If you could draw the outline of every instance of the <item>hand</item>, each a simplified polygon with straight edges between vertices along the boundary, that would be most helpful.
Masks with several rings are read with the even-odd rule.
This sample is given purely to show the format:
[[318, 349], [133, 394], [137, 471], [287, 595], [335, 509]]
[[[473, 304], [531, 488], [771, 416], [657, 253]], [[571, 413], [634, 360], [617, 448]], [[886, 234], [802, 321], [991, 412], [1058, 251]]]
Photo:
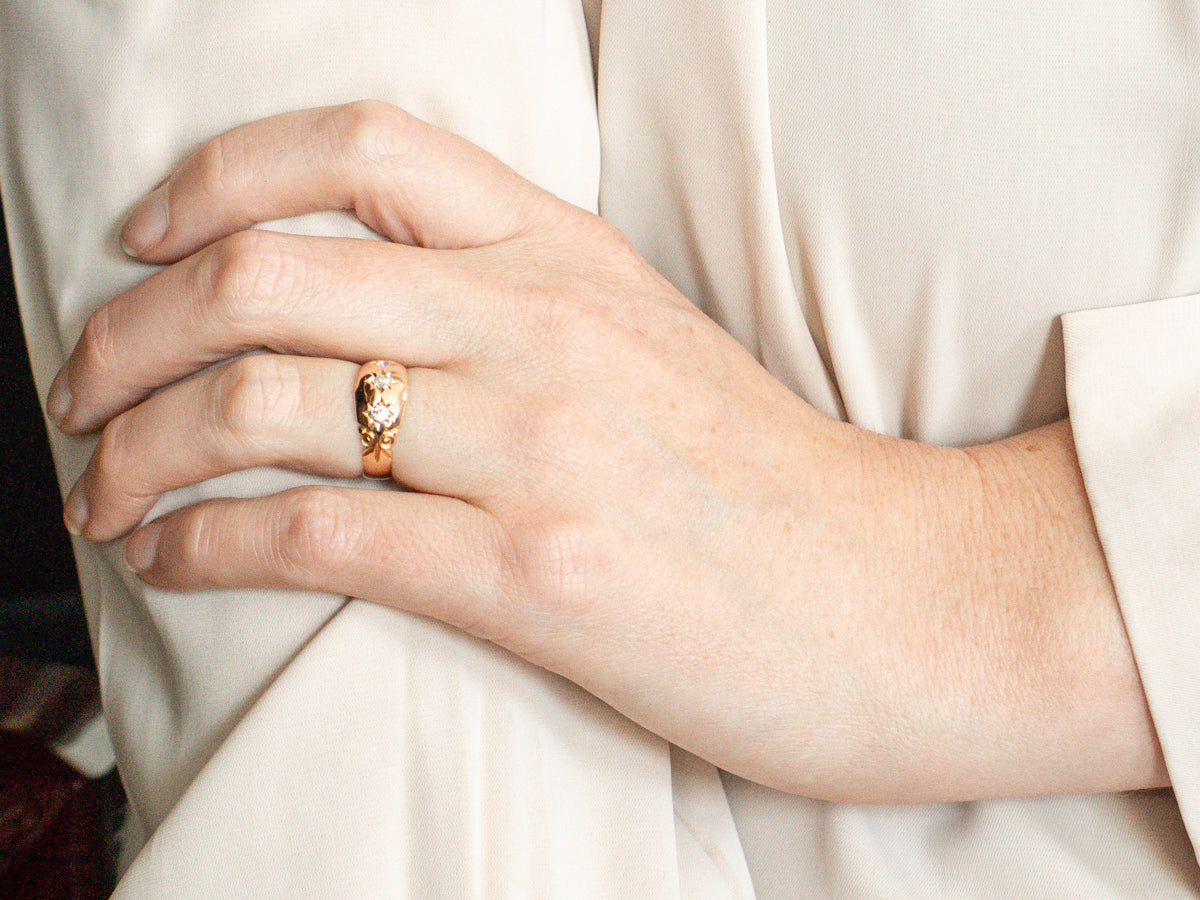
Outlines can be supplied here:
[[[112, 540], [134, 529], [163, 492], [226, 472], [265, 464], [349, 479], [361, 472], [352, 391], [359, 362], [383, 357], [410, 367], [409, 401], [394, 450], [393, 479], [409, 491], [308, 487], [261, 499], [208, 501], [157, 519], [131, 535], [126, 558], [149, 584], [180, 590], [235, 586], [328, 590], [445, 620], [571, 679], [650, 729], [742, 776], [813, 796], [846, 799], [929, 799], [1039, 790], [1080, 766], [1029, 765], [1029, 746], [1089, 741], [1097, 725], [1084, 713], [1064, 725], [1054, 685], [1068, 669], [1075, 685], [1097, 669], [1128, 711], [1129, 750], [1120, 773], [1088, 771], [1089, 782], [1158, 775], [1153, 737], [1083, 499], [1083, 529], [1064, 529], [1058, 507], [1047, 527], [1039, 485], [1014, 496], [1031, 501], [1018, 541], [1055, 537], [1054, 552], [1073, 552], [1072, 603], [1031, 595], [1012, 571], [997, 585], [987, 560], [1012, 551], [981, 519], [998, 507], [993, 474], [1014, 471], [1025, 483], [1029, 458], [1003, 446], [964, 452], [874, 436], [822, 416], [789, 392], [649, 267], [608, 224], [541, 191], [474, 146], [379, 103], [282, 115], [229, 132], [204, 146], [134, 213], [123, 236], [141, 260], [171, 265], [97, 310], [55, 385], [51, 412], [69, 433], [104, 429], [94, 457], [67, 502], [68, 524], [91, 540]], [[390, 242], [305, 238], [244, 229], [253, 223], [323, 209], [349, 209]], [[1065, 424], [1039, 438], [1054, 453], [1035, 463], [1082, 494]], [[1065, 639], [1084, 621], [1083, 641]]]

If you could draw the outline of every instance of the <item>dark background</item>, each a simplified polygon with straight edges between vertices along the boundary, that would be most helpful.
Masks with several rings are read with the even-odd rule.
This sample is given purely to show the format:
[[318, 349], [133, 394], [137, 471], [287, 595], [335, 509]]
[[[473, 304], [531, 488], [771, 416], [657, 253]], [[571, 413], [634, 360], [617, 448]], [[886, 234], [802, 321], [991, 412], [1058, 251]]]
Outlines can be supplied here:
[[61, 517], [62, 509], [40, 405], [34, 388], [16, 301], [6, 235], [0, 235], [0, 347], [3, 363], [0, 367], [0, 655], [91, 664], [91, 655], [82, 613], [72, 552]]
[[[58, 663], [71, 663], [78, 684], [98, 704], [92, 659], [69, 539], [62, 523], [62, 507], [39, 401], [33, 383], [15, 296], [7, 236], [0, 232], [0, 414], [0, 712], [18, 697], [32, 672], [63, 669]], [[119, 775], [114, 771], [98, 779], [85, 779], [50, 752], [36, 733], [0, 731], [0, 900], [103, 900], [113, 891], [119, 847], [118, 831], [125, 804]]]

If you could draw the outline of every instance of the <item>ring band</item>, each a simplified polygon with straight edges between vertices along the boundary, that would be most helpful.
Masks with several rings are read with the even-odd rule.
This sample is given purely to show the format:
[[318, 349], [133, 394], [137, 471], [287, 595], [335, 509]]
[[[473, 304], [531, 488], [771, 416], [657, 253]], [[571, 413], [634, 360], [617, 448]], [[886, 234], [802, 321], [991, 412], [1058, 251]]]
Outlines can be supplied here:
[[356, 379], [355, 398], [357, 417], [362, 448], [363, 473], [369, 478], [388, 478], [391, 474], [393, 444], [402, 420], [407, 399], [408, 383], [407, 370], [399, 363], [383, 360], [373, 360], [361, 366]]

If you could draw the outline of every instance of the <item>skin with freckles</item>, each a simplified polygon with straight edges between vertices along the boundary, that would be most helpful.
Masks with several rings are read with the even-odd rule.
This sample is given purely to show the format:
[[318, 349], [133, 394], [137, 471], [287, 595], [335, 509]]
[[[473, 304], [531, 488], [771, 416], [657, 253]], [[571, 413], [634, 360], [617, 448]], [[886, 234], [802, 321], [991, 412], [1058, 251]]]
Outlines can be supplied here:
[[[439, 618], [573, 680], [651, 730], [741, 776], [813, 797], [864, 802], [923, 801], [1163, 786], [1165, 770], [1094, 528], [1066, 420], [999, 443], [957, 450], [879, 436], [827, 418], [792, 394], [646, 264], [612, 226], [537, 189], [478, 148], [387, 105], [370, 102], [278, 116], [239, 128], [205, 144], [136, 209], [122, 234], [129, 253], [163, 268], [96, 311], [52, 389], [50, 414], [67, 433], [102, 432], [94, 457], [67, 500], [68, 527], [94, 541], [129, 537], [126, 559], [147, 583], [180, 591], [236, 586], [329, 590]], [[409, 401], [393, 452], [394, 492], [356, 489], [361, 460], [352, 394], [359, 364], [389, 358], [409, 367]], [[260, 499], [207, 501], [140, 524], [163, 492], [228, 472], [266, 464], [346, 479], [345, 487], [307, 487]], [[388, 242], [302, 237], [246, 229], [254, 223], [325, 209], [350, 209]]]

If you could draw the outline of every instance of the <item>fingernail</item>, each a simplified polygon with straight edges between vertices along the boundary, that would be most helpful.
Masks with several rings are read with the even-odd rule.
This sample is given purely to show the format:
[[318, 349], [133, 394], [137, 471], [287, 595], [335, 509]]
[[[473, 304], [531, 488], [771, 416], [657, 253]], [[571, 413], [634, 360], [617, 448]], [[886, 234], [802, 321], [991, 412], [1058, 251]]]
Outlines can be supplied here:
[[128, 255], [138, 257], [159, 243], [166, 233], [169, 224], [168, 199], [167, 195], [168, 183], [164, 182], [141, 201], [130, 216], [121, 233], [121, 241], [123, 248]]
[[47, 399], [47, 415], [55, 425], [61, 425], [69, 413], [71, 404], [71, 395], [65, 368], [56, 375], [51, 387]]
[[158, 542], [163, 528], [162, 524], [155, 522], [144, 527], [133, 534], [129, 539], [126, 546], [125, 557], [128, 564], [136, 573], [142, 573], [149, 569], [155, 562]]
[[64, 522], [70, 534], [78, 537], [86, 525], [88, 516], [88, 505], [82, 489], [77, 484], [70, 493], [64, 505]]

